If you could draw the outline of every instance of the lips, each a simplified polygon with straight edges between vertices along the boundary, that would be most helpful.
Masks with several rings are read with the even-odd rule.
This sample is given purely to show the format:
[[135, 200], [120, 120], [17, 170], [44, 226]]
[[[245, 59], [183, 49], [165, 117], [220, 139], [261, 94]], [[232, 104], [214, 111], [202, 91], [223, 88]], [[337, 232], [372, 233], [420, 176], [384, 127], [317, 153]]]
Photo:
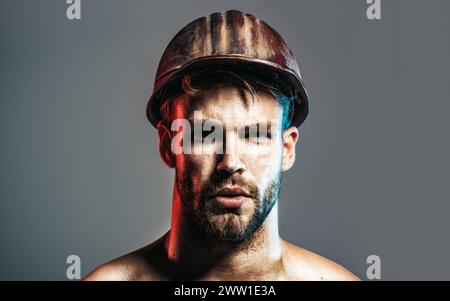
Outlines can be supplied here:
[[220, 206], [224, 208], [241, 208], [246, 202], [250, 201], [252, 196], [247, 193], [239, 187], [226, 187], [219, 190], [209, 197], [214, 201]]

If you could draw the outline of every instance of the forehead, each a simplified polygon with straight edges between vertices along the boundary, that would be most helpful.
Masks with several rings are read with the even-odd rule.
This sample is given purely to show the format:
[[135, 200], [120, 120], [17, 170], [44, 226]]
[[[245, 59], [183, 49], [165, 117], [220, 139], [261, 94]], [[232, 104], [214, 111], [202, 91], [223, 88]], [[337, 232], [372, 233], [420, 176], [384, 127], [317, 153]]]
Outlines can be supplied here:
[[209, 91], [207, 91], [201, 99], [192, 99], [188, 101], [184, 107], [183, 116], [177, 116], [187, 119], [194, 119], [195, 116], [199, 116], [197, 112], [201, 112], [202, 119], [211, 119], [229, 124], [237, 125], [241, 125], [266, 122], [281, 123], [282, 111], [282, 107], [271, 94], [259, 92], [252, 99], [252, 95], [247, 91], [231, 87], [222, 87]]

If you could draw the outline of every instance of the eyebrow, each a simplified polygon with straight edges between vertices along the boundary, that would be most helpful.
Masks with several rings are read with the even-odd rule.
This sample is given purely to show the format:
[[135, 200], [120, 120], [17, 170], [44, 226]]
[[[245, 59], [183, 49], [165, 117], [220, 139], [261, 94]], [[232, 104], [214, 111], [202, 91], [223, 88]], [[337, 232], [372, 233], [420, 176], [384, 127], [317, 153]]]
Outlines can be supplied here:
[[[272, 127], [272, 123], [270, 122], [257, 122], [253, 123], [247, 124], [240, 126], [240, 128], [252, 127], [255, 127], [259, 129], [263, 127], [270, 131]], [[202, 126], [207, 120], [212, 126], [221, 125], [224, 123], [220, 122], [215, 121], [215, 119], [197, 119], [191, 118], [187, 120], [191, 123], [192, 127], [194, 124], [194, 122], [201, 122]]]
[[191, 126], [195, 125], [194, 124], [194, 122], [199, 122], [203, 125], [207, 120], [212, 126], [221, 125], [221, 122], [216, 122], [215, 119], [197, 119], [191, 118], [187, 120], [190, 122]]
[[272, 125], [272, 123], [270, 122], [257, 122], [255, 123], [247, 124], [242, 127], [242, 128], [251, 127], [259, 129], [267, 129], [267, 131], [271, 131]]

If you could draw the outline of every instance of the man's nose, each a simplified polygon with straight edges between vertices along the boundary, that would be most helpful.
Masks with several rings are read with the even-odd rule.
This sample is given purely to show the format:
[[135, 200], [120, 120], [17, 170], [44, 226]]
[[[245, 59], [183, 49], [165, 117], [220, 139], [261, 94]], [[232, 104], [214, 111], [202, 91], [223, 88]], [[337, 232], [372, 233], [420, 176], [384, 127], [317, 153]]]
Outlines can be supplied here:
[[221, 156], [221, 160], [218, 162], [217, 167], [217, 171], [220, 172], [225, 172], [230, 173], [241, 172], [245, 169], [243, 164], [240, 160], [238, 155], [235, 153], [226, 153]]

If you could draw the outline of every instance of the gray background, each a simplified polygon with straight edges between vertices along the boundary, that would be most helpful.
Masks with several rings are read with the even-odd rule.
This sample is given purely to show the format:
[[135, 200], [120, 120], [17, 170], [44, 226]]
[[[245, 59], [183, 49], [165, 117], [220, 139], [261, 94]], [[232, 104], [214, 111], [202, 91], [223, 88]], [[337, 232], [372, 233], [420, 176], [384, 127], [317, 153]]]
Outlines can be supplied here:
[[367, 255], [378, 254], [382, 262], [382, 280], [450, 279], [449, 204], [449, 103], [450, 1], [382, 1], [382, 21], [367, 21], [365, 0], [249, 1], [126, 1], [82, 0], [82, 21], [67, 21], [65, 1], [2, 0], [0, 11], [1, 52], [0, 79], [0, 200], [0, 280], [34, 280], [65, 279], [66, 257], [73, 253], [81, 256], [83, 276], [98, 264], [142, 246], [163, 234], [169, 227], [173, 173], [163, 165], [158, 154], [156, 132], [145, 119], [145, 107], [159, 58], [172, 36], [190, 20], [213, 12], [234, 8], [260, 16], [282, 34], [298, 58], [311, 98], [311, 114], [301, 130], [296, 166], [285, 175], [280, 204], [280, 231], [285, 239], [337, 261], [365, 279]]

